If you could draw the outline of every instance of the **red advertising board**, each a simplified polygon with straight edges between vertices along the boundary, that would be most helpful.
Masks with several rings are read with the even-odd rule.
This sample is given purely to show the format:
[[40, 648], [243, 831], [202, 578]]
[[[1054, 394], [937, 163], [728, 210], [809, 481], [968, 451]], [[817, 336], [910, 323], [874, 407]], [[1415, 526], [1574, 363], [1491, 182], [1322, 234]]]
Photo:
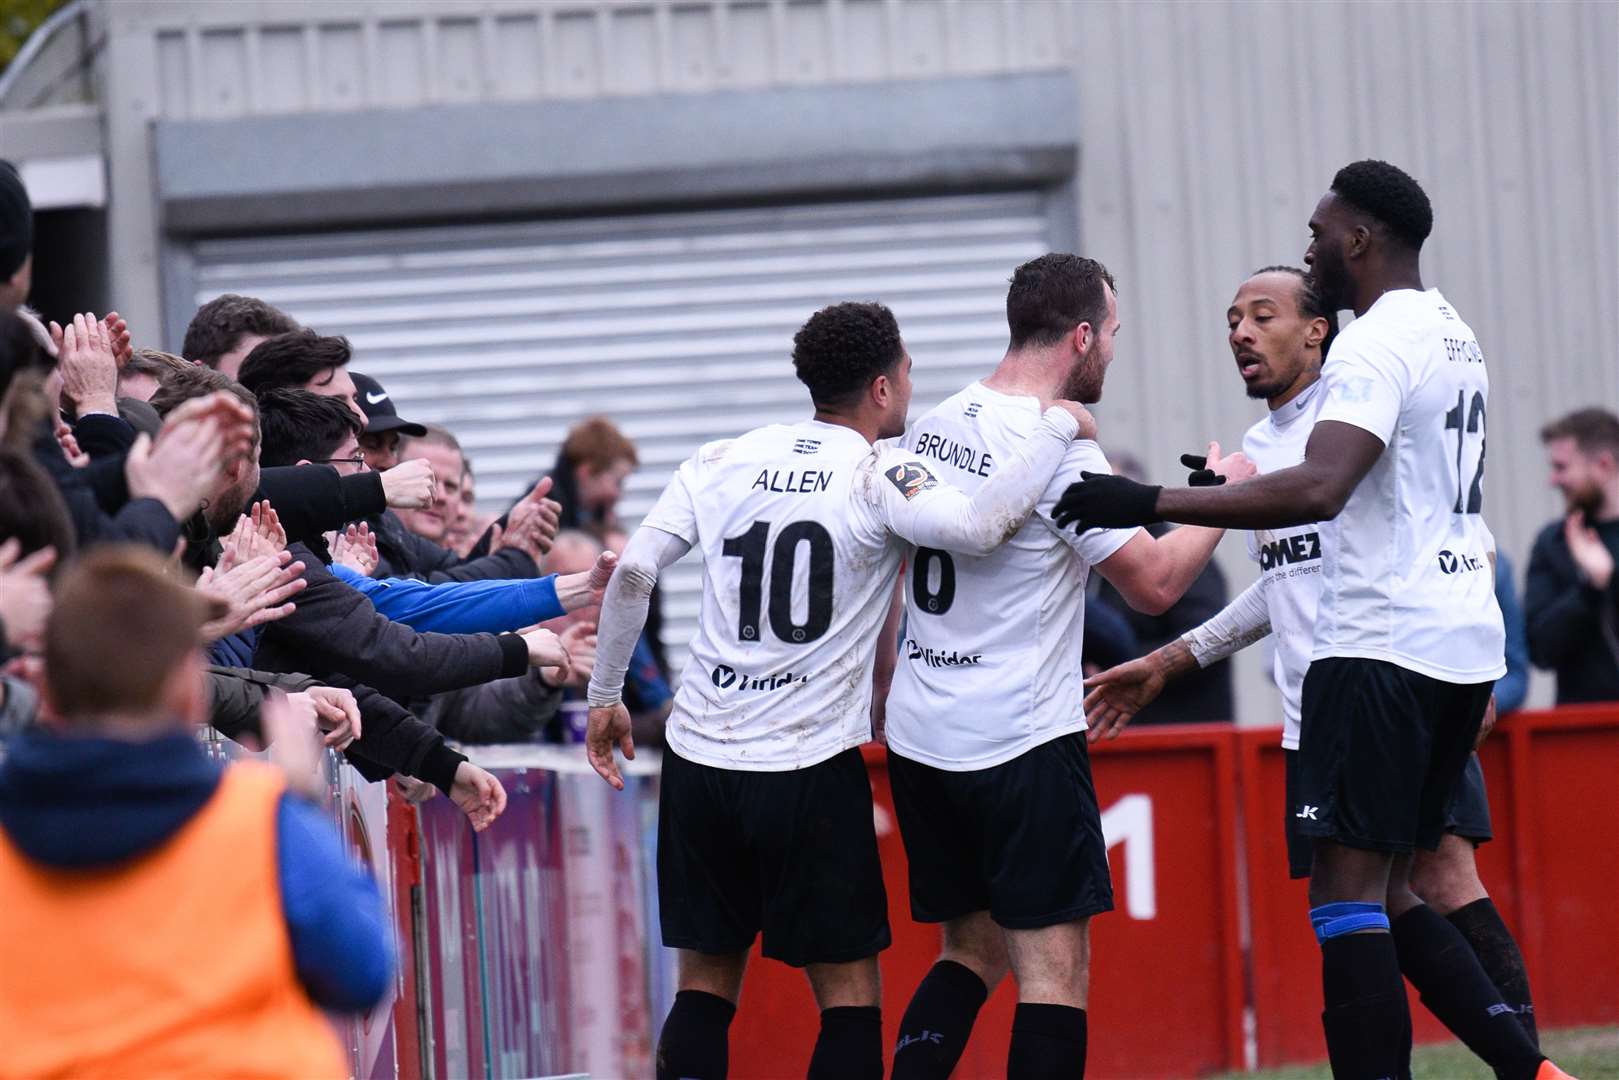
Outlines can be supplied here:
[[[1195, 727], [1142, 731], [1099, 748], [1093, 769], [1107, 834], [1116, 910], [1093, 921], [1089, 1076], [1138, 1078], [1180, 1076], [1241, 1066], [1244, 997], [1239, 936], [1238, 858], [1236, 850], [1236, 759], [1229, 727]], [[776, 962], [754, 958], [732, 1031], [731, 1074], [741, 1080], [792, 1075], [808, 1063], [819, 1020], [803, 975]], [[895, 823], [882, 753], [869, 754], [894, 944], [881, 958], [885, 1039], [889, 1044], [911, 993], [937, 955], [938, 930], [910, 920], [904, 852]], [[985, 1006], [957, 1073], [962, 1077], [1003, 1075], [1016, 990], [1008, 979]]]

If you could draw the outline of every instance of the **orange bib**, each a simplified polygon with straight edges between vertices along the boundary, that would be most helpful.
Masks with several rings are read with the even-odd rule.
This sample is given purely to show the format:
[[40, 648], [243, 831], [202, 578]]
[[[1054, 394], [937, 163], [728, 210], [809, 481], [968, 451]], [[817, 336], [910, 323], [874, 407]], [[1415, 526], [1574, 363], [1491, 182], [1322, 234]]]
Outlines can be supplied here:
[[245, 762], [228, 767], [214, 795], [198, 814], [156, 850], [112, 869], [66, 871], [43, 867], [25, 858], [0, 831], [0, 1078], [78, 1077], [137, 1078], [232, 1077], [346, 1078], [347, 1058], [331, 1026], [297, 982], [277, 870], [276, 808], [284, 786], [277, 770]]

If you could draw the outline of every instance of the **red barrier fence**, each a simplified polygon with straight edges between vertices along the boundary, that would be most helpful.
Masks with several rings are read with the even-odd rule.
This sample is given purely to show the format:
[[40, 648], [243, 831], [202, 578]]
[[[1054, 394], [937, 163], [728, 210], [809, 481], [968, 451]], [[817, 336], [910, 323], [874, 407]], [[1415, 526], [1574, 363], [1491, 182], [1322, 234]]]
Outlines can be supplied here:
[[[1094, 772], [1108, 839], [1117, 910], [1094, 921], [1089, 1074], [1098, 1077], [1181, 1077], [1245, 1067], [1244, 1012], [1252, 1007], [1257, 1065], [1324, 1059], [1320, 1027], [1319, 951], [1308, 924], [1305, 882], [1288, 882], [1282, 832], [1282, 760], [1278, 730], [1191, 726], [1136, 730], [1096, 748]], [[1619, 1023], [1619, 706], [1595, 706], [1516, 714], [1504, 721], [1483, 752], [1496, 838], [1479, 851], [1480, 874], [1524, 949], [1542, 1027]], [[732, 1034], [732, 1075], [742, 1080], [798, 1075], [809, 1057], [819, 1021], [803, 975], [775, 962], [755, 958]], [[938, 930], [910, 921], [903, 855], [881, 752], [868, 754], [895, 945], [883, 955], [885, 1033], [891, 1036], [910, 994], [937, 954]], [[957, 1076], [1002, 1076], [1016, 992], [1008, 979], [985, 1006]], [[1418, 1039], [1444, 1037], [1443, 1029], [1413, 1000]]]

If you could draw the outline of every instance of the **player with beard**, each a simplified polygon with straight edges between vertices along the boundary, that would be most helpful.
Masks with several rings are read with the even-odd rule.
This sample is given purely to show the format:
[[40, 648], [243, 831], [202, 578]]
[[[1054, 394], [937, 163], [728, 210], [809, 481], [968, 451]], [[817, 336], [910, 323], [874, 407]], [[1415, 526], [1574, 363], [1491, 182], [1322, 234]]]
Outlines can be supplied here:
[[681, 468], [627, 544], [604, 600], [589, 698], [588, 757], [602, 777], [622, 789], [613, 747], [634, 756], [621, 686], [660, 571], [696, 546], [704, 557], [700, 622], [668, 723], [660, 791], [657, 876], [663, 943], [679, 950], [679, 991], [659, 1036], [657, 1076], [717, 1080], [727, 1073], [728, 1036], [751, 944], [762, 933], [762, 954], [805, 969], [822, 1016], [808, 1076], [830, 1080], [881, 1080], [882, 1058], [877, 955], [890, 941], [868, 775], [857, 747], [871, 737], [872, 661], [878, 635], [908, 544], [921, 543], [981, 555], [991, 551], [1026, 519], [1076, 435], [1095, 436], [1089, 413], [1073, 402], [1042, 401], [1020, 446], [1004, 455], [994, 476], [969, 493], [939, 482], [922, 456], [875, 442], [902, 434], [911, 392], [910, 361], [892, 313], [880, 304], [844, 303], [816, 312], [794, 337], [793, 363], [816, 408], [812, 420], [767, 426], [701, 448]]
[[[893, 1077], [946, 1077], [958, 1062], [982, 1002], [1011, 968], [1019, 988], [1006, 1075], [1020, 1078], [1083, 1075], [1087, 1040], [1088, 920], [1113, 906], [1106, 851], [1083, 735], [1081, 648], [1086, 580], [1093, 565], [1139, 610], [1159, 613], [1175, 602], [1203, 569], [1223, 532], [1215, 529], [1181, 528], [1156, 539], [1139, 528], [1076, 536], [1055, 526], [1050, 513], [1060, 493], [1084, 471], [1109, 468], [1094, 440], [1072, 444], [1032, 516], [1002, 547], [986, 555], [964, 556], [920, 546], [913, 554], [905, 598], [906, 630], [886, 707], [889, 774], [909, 865], [911, 910], [917, 921], [943, 923], [943, 953], [917, 989], [901, 1023]], [[1070, 254], [1047, 254], [1016, 268], [1006, 302], [1011, 345], [994, 373], [949, 398], [915, 424], [902, 443], [950, 482], [970, 492], [994, 479], [1037, 431], [1042, 410], [1055, 397], [1098, 402], [1120, 324], [1112, 278], [1100, 262]], [[1211, 445], [1209, 468], [1238, 480], [1253, 473], [1242, 454], [1223, 461]]]
[[[1274, 681], [1282, 693], [1288, 795], [1283, 813], [1291, 877], [1309, 877], [1313, 848], [1292, 808], [1297, 783], [1301, 687], [1310, 661], [1321, 583], [1322, 531], [1313, 524], [1251, 532], [1249, 548], [1262, 576], [1213, 618], [1154, 652], [1091, 677], [1085, 705], [1092, 740], [1114, 736], [1172, 680], [1224, 658], [1275, 631]], [[1326, 308], [1301, 269], [1269, 266], [1242, 283], [1228, 310], [1228, 341], [1249, 397], [1265, 399], [1270, 412], [1247, 432], [1242, 448], [1263, 474], [1299, 463], [1324, 398], [1320, 381], [1323, 359], [1337, 329], [1336, 313]], [[1535, 1039], [1533, 1007], [1521, 952], [1478, 877], [1475, 848], [1493, 835], [1483, 774], [1475, 753], [1446, 809], [1445, 832], [1436, 851], [1417, 850], [1412, 859], [1411, 884], [1423, 902], [1461, 931], [1492, 980]], [[1450, 995], [1430, 981], [1433, 971], [1420, 937], [1432, 914], [1418, 907], [1391, 921], [1402, 970], [1442, 1022], [1450, 1024]], [[1464, 1019], [1452, 1029], [1465, 1039], [1469, 1028]]]
[[1412, 851], [1439, 846], [1446, 808], [1482, 726], [1494, 682], [1505, 674], [1503, 621], [1494, 596], [1493, 538], [1483, 520], [1483, 459], [1489, 380], [1476, 336], [1444, 297], [1422, 285], [1419, 252], [1434, 224], [1430, 200], [1412, 177], [1386, 162], [1367, 160], [1341, 168], [1308, 222], [1312, 240], [1305, 257], [1325, 306], [1354, 309], [1357, 319], [1338, 336], [1323, 377], [1323, 402], [1301, 463], [1229, 488], [1163, 489], [1105, 475], [1088, 476], [1064, 493], [1057, 520], [1081, 530], [1173, 521], [1265, 530], [1322, 521], [1324, 558], [1311, 660], [1301, 691], [1301, 729], [1295, 815], [1298, 830], [1315, 841], [1310, 881], [1311, 921], [1323, 950], [1324, 1031], [1335, 1077], [1362, 1080], [1409, 1075], [1412, 1027], [1390, 920], [1416, 916], [1431, 982], [1449, 998], [1442, 1007], [1467, 1030], [1466, 1041], [1507, 1080], [1563, 1075], [1543, 1058], [1456, 928], [1425, 906], [1409, 886]]

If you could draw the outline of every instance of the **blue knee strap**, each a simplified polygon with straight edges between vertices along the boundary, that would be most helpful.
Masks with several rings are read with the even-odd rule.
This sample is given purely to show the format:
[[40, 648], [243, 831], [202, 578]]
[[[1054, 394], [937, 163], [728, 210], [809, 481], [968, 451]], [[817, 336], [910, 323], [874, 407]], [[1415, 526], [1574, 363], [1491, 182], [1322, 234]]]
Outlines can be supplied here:
[[1310, 913], [1311, 922], [1320, 943], [1324, 943], [1329, 939], [1367, 929], [1389, 930], [1390, 924], [1383, 905], [1363, 902], [1338, 902], [1323, 905], [1312, 909]]

